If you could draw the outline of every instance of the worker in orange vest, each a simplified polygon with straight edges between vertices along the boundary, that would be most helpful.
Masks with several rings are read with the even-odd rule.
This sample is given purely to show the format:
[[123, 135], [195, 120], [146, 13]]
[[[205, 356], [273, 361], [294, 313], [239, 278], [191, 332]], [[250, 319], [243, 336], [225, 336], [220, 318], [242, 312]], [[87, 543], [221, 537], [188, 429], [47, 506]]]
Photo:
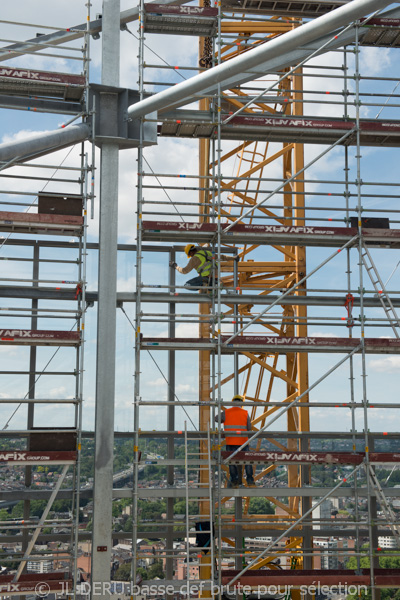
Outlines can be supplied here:
[[[224, 425], [225, 434], [226, 450], [232, 452], [248, 441], [248, 432], [251, 431], [251, 423], [250, 418], [246, 410], [237, 404], [237, 405], [222, 412], [221, 417], [221, 421]], [[236, 487], [242, 484], [242, 469], [233, 464], [229, 464], [230, 481], [228, 483], [228, 487]], [[253, 467], [250, 465], [245, 465], [246, 478], [248, 486], [254, 486], [255, 482], [253, 476]], [[239, 403], [243, 402], [243, 396], [237, 394], [231, 399], [235, 403]], [[243, 451], [249, 451], [249, 445], [243, 446]]]

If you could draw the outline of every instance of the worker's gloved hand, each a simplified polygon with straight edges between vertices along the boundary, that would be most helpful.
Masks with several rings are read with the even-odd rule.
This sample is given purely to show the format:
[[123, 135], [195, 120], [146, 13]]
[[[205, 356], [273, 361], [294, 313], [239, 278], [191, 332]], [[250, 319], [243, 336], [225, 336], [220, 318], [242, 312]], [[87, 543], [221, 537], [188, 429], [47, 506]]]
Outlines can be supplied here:
[[169, 261], [169, 266], [173, 268], [176, 268], [177, 267], [177, 263], [173, 261]]

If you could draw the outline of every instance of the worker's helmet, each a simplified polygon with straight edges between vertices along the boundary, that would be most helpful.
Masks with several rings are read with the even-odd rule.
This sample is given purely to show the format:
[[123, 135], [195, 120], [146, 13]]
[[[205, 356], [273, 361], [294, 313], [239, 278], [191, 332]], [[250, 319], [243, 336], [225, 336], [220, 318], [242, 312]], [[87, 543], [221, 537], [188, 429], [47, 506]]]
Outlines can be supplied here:
[[238, 394], [237, 394], [233, 396], [232, 401], [244, 402], [242, 401], [244, 400], [242, 395]]
[[188, 244], [186, 245], [184, 250], [187, 256], [189, 256], [190, 251], [194, 249], [195, 247], [195, 245], [193, 244]]

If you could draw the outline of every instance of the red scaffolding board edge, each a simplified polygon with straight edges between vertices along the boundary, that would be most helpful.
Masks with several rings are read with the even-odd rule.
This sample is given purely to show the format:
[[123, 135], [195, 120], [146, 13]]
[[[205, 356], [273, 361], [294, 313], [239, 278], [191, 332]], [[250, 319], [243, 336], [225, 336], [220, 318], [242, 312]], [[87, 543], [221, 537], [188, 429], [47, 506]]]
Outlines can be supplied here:
[[77, 451], [23, 451], [0, 451], [0, 463], [13, 464], [72, 464], [76, 461], [77, 455]]
[[[342, 464], [357, 465], [362, 463], [366, 457], [366, 453], [362, 452], [344, 452], [340, 453], [334, 452], [310, 452], [306, 453], [298, 452], [286, 452], [264, 451], [260, 452], [244, 451], [239, 451], [230, 462], [235, 463], [239, 463], [244, 462], [248, 464], [267, 463], [312, 464]], [[369, 454], [369, 462], [375, 464], [400, 463], [400, 453], [373, 452]], [[228, 458], [233, 453], [226, 451], [222, 451], [221, 455], [224, 460]]]
[[68, 345], [78, 345], [81, 340], [79, 331], [58, 331], [36, 330], [6, 329], [0, 329], [0, 344], [33, 345], [57, 345], [61, 346]]

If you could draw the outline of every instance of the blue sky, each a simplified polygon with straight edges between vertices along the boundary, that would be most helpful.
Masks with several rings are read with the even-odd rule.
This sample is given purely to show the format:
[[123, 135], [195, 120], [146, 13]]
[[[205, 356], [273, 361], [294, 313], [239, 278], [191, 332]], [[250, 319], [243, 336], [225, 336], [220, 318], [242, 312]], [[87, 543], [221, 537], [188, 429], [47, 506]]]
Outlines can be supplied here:
[[[332, 150], [307, 171], [307, 207], [326, 207], [325, 211], [309, 210], [309, 217], [324, 219], [311, 224], [327, 224], [324, 218], [342, 219], [333, 225], [344, 225], [343, 183], [344, 170], [344, 151], [342, 147]], [[363, 208], [398, 210], [399, 149], [362, 148]], [[314, 70], [308, 68], [304, 86], [307, 91], [306, 115], [322, 117], [343, 117], [343, 106], [336, 103], [343, 88], [343, 80], [338, 78], [344, 58], [342, 53], [336, 52], [314, 60]], [[117, 322], [117, 343], [116, 428], [132, 430], [133, 425], [133, 355], [134, 333], [124, 314], [119, 310]], [[84, 22], [87, 15], [83, 0], [55, 4], [49, 0], [42, 0], [37, 3], [19, 2], [18, 15], [12, 4], [4, 7], [3, 19], [15, 21], [23, 14], [24, 21], [65, 27]], [[157, 145], [146, 150], [147, 169], [158, 173], [191, 174], [197, 173], [198, 145], [197, 140], [162, 138]], [[134, 243], [136, 227], [136, 151], [120, 152], [119, 227], [119, 242]], [[368, 376], [368, 396], [371, 402], [397, 400], [399, 357], [367, 356]], [[49, 130], [59, 127], [65, 120], [64, 116], [2, 110], [1, 141], [24, 137], [30, 132]], [[85, 347], [84, 426], [92, 429], [95, 397], [95, 345], [97, 316], [95, 307], [88, 310], [86, 319]], [[146, 44], [172, 65], [194, 66], [197, 54], [197, 40], [193, 38], [146, 35]], [[399, 78], [397, 50], [362, 48], [360, 59], [362, 75]], [[198, 393], [198, 361], [196, 353], [177, 353], [177, 396], [182, 400], [196, 400]], [[349, 365], [345, 365], [312, 392], [311, 401], [349, 401]], [[346, 261], [343, 253], [317, 273], [309, 282], [309, 289], [346, 290]], [[121, 34], [121, 86], [136, 88], [137, 72], [137, 42], [127, 31]], [[142, 395], [144, 399], [154, 400], [166, 397], [168, 387], [145, 351], [142, 358]], [[314, 408], [311, 413], [312, 428], [318, 430], [351, 429], [349, 410]], [[47, 70], [79, 72], [81, 64], [67, 60], [30, 56], [17, 58], [9, 64]], [[150, 252], [144, 259], [143, 284], [167, 284], [167, 259]], [[74, 394], [72, 377], [46, 377], [38, 382], [38, 393], [56, 398], [70, 397]], [[118, 290], [135, 291], [135, 257], [121, 252], [118, 269]], [[26, 348], [0, 346], [2, 370], [26, 368], [28, 352]], [[53, 406], [37, 408], [37, 424], [71, 423], [74, 415], [69, 407], [56, 410]], [[26, 202], [34, 197], [22, 195], [30, 191], [37, 192], [41, 184], [15, 180], [4, 180], [2, 198], [4, 202], [16, 197], [10, 191], [23, 192], [17, 196]], [[399, 261], [398, 252], [374, 249], [372, 255], [385, 282]], [[310, 383], [316, 380], [340, 359], [339, 355], [309, 355]], [[27, 377], [0, 376], [5, 378], [1, 388], [0, 397], [23, 397], [27, 390]], [[380, 92], [379, 102], [385, 102], [396, 86], [396, 81], [374, 82], [362, 78], [361, 91], [366, 94]], [[381, 410], [371, 414], [372, 429], [379, 430], [398, 429], [394, 410]], [[157, 407], [143, 408], [142, 428], [165, 428], [165, 411]], [[54, 280], [75, 278], [72, 265], [58, 266], [50, 263], [43, 266], [42, 278]], [[175, 202], [188, 202], [185, 212], [196, 214], [197, 191], [170, 189], [167, 195]], [[2, 261], [2, 277], [29, 277], [30, 263]], [[73, 350], [63, 348], [50, 363], [53, 370], [74, 369]], [[100, 81], [101, 40], [91, 42], [91, 82]], [[327, 323], [310, 327], [310, 335], [347, 336], [348, 332], [344, 324], [340, 327]], [[78, 151], [63, 150], [46, 159], [47, 164], [77, 165]], [[35, 35], [37, 29], [4, 27], [1, 37], [9, 39], [26, 39]], [[331, 253], [332, 249], [308, 249], [307, 262], [309, 272]], [[88, 259], [88, 289], [97, 289], [97, 254], [90, 251]], [[146, 71], [148, 80], [181, 81], [178, 75], [161, 69]], [[376, 98], [364, 95], [361, 116], [374, 119], [380, 109], [374, 105]], [[333, 309], [311, 308], [308, 314], [320, 318], [346, 315], [343, 308]], [[350, 190], [355, 193], [356, 166], [355, 147], [349, 147], [349, 179], [352, 183]], [[89, 224], [89, 241], [97, 240], [98, 214], [98, 175], [97, 171], [95, 217]], [[68, 329], [73, 322], [41, 319], [40, 329]], [[281, 260], [273, 249], [263, 247], [254, 252], [254, 260]], [[167, 201], [166, 192], [151, 187], [144, 190], [145, 200]], [[2, 246], [0, 258], [27, 256], [27, 250]], [[149, 335], [162, 335], [168, 325], [144, 323], [143, 330]], [[196, 337], [196, 324], [178, 324], [178, 335]], [[356, 400], [362, 400], [360, 359], [356, 357]], [[10, 428], [24, 428], [25, 411], [22, 407], [10, 423]], [[379, 118], [399, 119], [399, 107], [385, 107]], [[272, 178], [281, 177], [281, 166], [274, 162], [263, 175]], [[358, 288], [357, 255], [351, 251], [352, 281]], [[306, 161], [311, 160], [324, 149], [323, 145], [306, 147]], [[38, 365], [44, 366], [54, 351], [40, 347]], [[369, 336], [393, 336], [392, 330], [382, 327], [367, 331]], [[223, 172], [226, 177], [234, 176], [237, 160], [224, 163]], [[400, 291], [400, 269], [396, 269], [388, 288]], [[285, 397], [285, 387], [278, 383], [274, 388], [273, 399], [278, 401]], [[7, 420], [15, 407], [10, 405], [0, 405], [0, 418]], [[162, 369], [166, 374], [166, 353], [153, 354]], [[224, 357], [222, 363], [224, 377], [232, 369], [232, 358]], [[167, 307], [160, 305], [144, 306], [144, 312], [165, 312]], [[164, 178], [164, 185], [184, 187], [183, 180]], [[145, 61], [154, 64], [160, 60], [147, 49]], [[195, 305], [182, 305], [177, 312], [194, 313]], [[177, 427], [183, 427], [184, 412], [177, 408]], [[93, 1], [92, 16], [101, 11], [101, 1]], [[34, 170], [17, 167], [9, 173], [25, 174]], [[27, 321], [13, 319], [12, 326], [26, 327]], [[132, 320], [134, 315], [134, 306], [125, 304], [125, 309]], [[367, 316], [383, 316], [383, 310], [367, 311]], [[45, 189], [60, 191], [60, 183], [51, 183]], [[233, 388], [227, 385], [222, 397], [229, 399]], [[332, 103], [321, 103], [320, 90], [331, 92], [323, 97]], [[71, 183], [61, 191], [74, 191], [77, 185]], [[279, 195], [268, 202], [271, 206], [282, 201]], [[182, 285], [187, 277], [177, 274], [177, 284]], [[349, 90], [354, 92], [354, 79], [348, 79]], [[128, 28], [136, 34], [137, 23], [131, 23]], [[132, 7], [130, 2], [121, 2], [121, 9]], [[286, 427], [283, 419], [275, 425], [277, 429]], [[0, 314], [1, 327], [10, 323]], [[348, 53], [349, 68], [352, 69], [353, 55]], [[228, 142], [223, 145], [224, 152], [235, 144]], [[324, 72], [318, 67], [323, 64], [332, 68]], [[363, 428], [360, 412], [356, 427]], [[181, 253], [177, 261], [184, 265], [185, 257]], [[157, 205], [147, 205], [148, 210], [157, 211]], [[268, 182], [264, 195], [274, 186]], [[146, 184], [154, 184], [154, 179], [146, 178]], [[193, 420], [198, 409], [190, 409]], [[273, 143], [271, 150], [278, 150], [280, 146]], [[354, 107], [349, 107], [349, 114], [354, 116]], [[278, 368], [285, 368], [281, 357]], [[395, 197], [382, 199], [384, 193]], [[62, 252], [52, 255], [63, 259]], [[351, 206], [355, 206], [356, 198], [351, 198]], [[392, 187], [377, 182], [394, 183]], [[390, 218], [400, 220], [395, 212]], [[95, 165], [99, 167], [98, 152]]]

